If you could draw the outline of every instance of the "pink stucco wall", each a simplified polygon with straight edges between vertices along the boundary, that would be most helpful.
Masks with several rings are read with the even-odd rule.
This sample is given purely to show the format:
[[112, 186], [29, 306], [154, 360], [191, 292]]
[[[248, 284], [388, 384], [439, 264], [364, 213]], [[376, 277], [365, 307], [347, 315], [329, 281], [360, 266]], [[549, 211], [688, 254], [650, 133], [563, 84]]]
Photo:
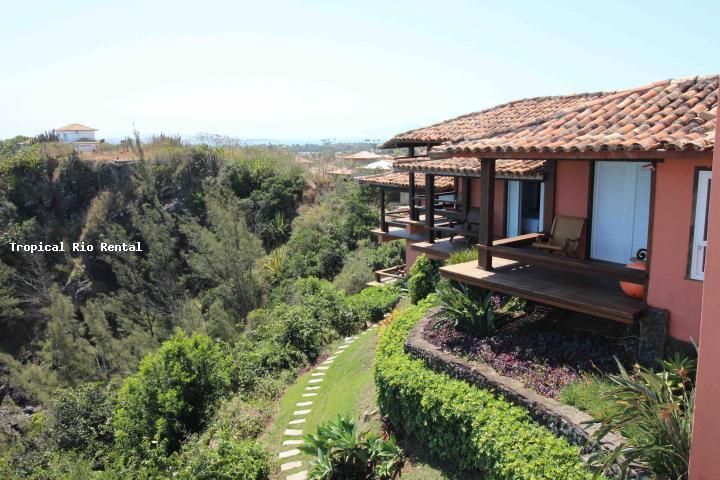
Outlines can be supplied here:
[[676, 338], [687, 341], [691, 339], [698, 341], [700, 334], [700, 317], [702, 298], [703, 282], [688, 279], [688, 256], [694, 199], [693, 194], [694, 179], [696, 167], [711, 167], [712, 160], [709, 154], [706, 159], [693, 160], [671, 157], [656, 166], [654, 214], [651, 243], [651, 260], [649, 286], [647, 300], [649, 305], [658, 308], [667, 309], [670, 313], [669, 334]]
[[[590, 169], [590, 162], [584, 161], [569, 161], [557, 161], [556, 166], [555, 211], [555, 216], [559, 215], [586, 218], [588, 217], [588, 192]], [[584, 259], [586, 252], [586, 233], [584, 229], [578, 250], [578, 256]]]
[[406, 269], [409, 270], [414, 264], [416, 260], [422, 253], [412, 248], [413, 243], [417, 243], [418, 242], [413, 242], [409, 240], [406, 240]]
[[[495, 184], [494, 207], [494, 215], [493, 222], [494, 236], [500, 238], [504, 236], [504, 221], [506, 196], [505, 194], [506, 182], [503, 180], [496, 180]], [[479, 178], [473, 178], [471, 181], [471, 188], [470, 203], [471, 207], [480, 208], [480, 191], [481, 187]], [[461, 182], [459, 191], [462, 191]]]
[[[422, 253], [411, 247], [415, 243], [420, 243], [410, 240], [406, 240], [406, 269], [409, 270], [414, 264], [416, 260]], [[427, 232], [422, 224], [408, 224], [406, 227], [407, 232], [410, 234], [415, 234]]]
[[[720, 410], [717, 405], [720, 400], [720, 348], [716, 348], [720, 341], [720, 276], [720, 238], [718, 234], [720, 223], [720, 188], [711, 188], [711, 207], [709, 217], [708, 239], [704, 285], [704, 291], [702, 297], [702, 317], [700, 329], [701, 342], [699, 354], [695, 406], [689, 476], [689, 480], [717, 480], [720, 470]], [[712, 185], [720, 185], [720, 152], [714, 152]], [[720, 125], [716, 130], [715, 146], [720, 143]]]
[[[709, 154], [706, 159], [690, 160], [686, 158], [670, 157], [656, 166], [656, 189], [652, 238], [652, 255], [648, 294], [648, 303], [653, 307], [667, 309], [670, 313], [670, 335], [683, 340], [698, 339], [702, 283], [687, 279], [688, 248], [693, 204], [693, 188], [695, 167], [711, 165], [711, 159]], [[588, 193], [590, 169], [590, 161], [557, 161], [555, 204], [555, 215], [566, 215], [588, 218]], [[583, 232], [579, 253], [582, 258], [586, 255], [586, 233]]]

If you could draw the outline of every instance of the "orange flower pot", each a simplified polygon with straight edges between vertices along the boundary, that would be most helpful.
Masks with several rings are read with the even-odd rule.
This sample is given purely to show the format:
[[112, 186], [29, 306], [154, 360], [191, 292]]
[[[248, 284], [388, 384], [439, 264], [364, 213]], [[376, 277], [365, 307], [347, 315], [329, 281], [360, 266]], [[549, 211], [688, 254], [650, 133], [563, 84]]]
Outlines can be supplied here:
[[[619, 281], [620, 285], [624, 293], [631, 297], [642, 299], [644, 294], [644, 290], [645, 288], [643, 284], [640, 284], [623, 281]], [[636, 261], [630, 263], [626, 265], [627, 268], [631, 268], [641, 270], [646, 270], [646, 263], [642, 261]]]

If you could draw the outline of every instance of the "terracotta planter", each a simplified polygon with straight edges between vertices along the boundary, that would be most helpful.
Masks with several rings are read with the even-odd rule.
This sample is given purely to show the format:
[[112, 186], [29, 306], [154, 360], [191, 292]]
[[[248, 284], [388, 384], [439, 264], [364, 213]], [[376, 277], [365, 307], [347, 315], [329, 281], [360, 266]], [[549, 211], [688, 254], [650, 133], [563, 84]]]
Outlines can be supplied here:
[[[624, 293], [631, 297], [642, 299], [644, 295], [645, 286], [642, 284], [633, 283], [624, 281], [619, 281], [620, 285]], [[627, 268], [642, 270], [646, 270], [646, 263], [643, 261], [635, 261], [626, 265]]]

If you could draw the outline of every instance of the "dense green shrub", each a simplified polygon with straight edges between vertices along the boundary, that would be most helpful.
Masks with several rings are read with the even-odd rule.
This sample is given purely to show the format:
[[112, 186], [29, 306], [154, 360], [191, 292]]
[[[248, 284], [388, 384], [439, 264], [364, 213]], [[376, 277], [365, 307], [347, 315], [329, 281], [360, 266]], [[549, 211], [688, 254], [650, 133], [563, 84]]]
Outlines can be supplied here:
[[253, 392], [252, 396], [248, 395], [237, 395], [221, 402], [214, 420], [209, 430], [213, 432], [227, 432], [237, 440], [257, 438], [263, 431], [275, 412], [274, 407], [275, 394], [266, 399], [264, 392]]
[[426, 297], [431, 293], [435, 291], [438, 282], [440, 278], [438, 265], [435, 261], [431, 260], [423, 254], [417, 258], [410, 270], [407, 284], [410, 300], [414, 305]]
[[314, 310], [304, 305], [296, 305], [280, 304], [272, 309], [259, 312], [253, 316], [253, 321], [258, 323], [250, 337], [257, 343], [255, 355], [257, 355], [263, 370], [270, 372], [275, 372], [287, 368], [294, 368], [306, 362], [315, 360], [331, 337], [332, 332], [328, 325], [324, 325], [319, 323]]
[[55, 391], [52, 402], [49, 409], [33, 416], [25, 436], [17, 440], [12, 448], [0, 455], [0, 478], [6, 479], [25, 478], [50, 479], [90, 478], [90, 473], [96, 465], [102, 465], [112, 450], [114, 438], [112, 425], [115, 393], [110, 387], [99, 384], [88, 384], [72, 389], [59, 389]]
[[388, 268], [403, 264], [405, 263], [405, 257], [406, 253], [405, 242], [401, 240], [395, 240], [380, 244], [373, 248], [369, 248], [369, 263], [373, 270], [377, 269]]
[[23, 457], [18, 456], [18, 450], [17, 446], [7, 454], [0, 457], [0, 477], [4, 480], [89, 480], [95, 478], [113, 478], [109, 476], [97, 477], [92, 460], [77, 452], [46, 451], [40, 455], [34, 451], [25, 452]]
[[377, 213], [373, 205], [373, 190], [362, 187], [354, 182], [337, 182], [331, 191], [323, 195], [319, 202], [306, 210], [293, 222], [293, 234], [307, 230], [314, 230], [321, 233], [344, 246], [348, 250], [354, 250], [360, 242], [367, 241], [372, 239], [371, 229], [377, 224]]
[[365, 288], [366, 283], [374, 279], [373, 271], [405, 264], [405, 247], [403, 241], [392, 241], [376, 245], [368, 242], [356, 250], [349, 253], [345, 260], [343, 268], [333, 281], [334, 285], [349, 294], [354, 294]]
[[357, 294], [348, 297], [347, 302], [348, 308], [354, 318], [356, 318], [360, 326], [381, 320], [385, 314], [392, 309], [399, 299], [400, 295], [398, 288], [392, 285], [367, 288]]
[[19, 135], [8, 139], [0, 140], [0, 161], [1, 161], [14, 155], [22, 147], [22, 143], [30, 139], [30, 137]]
[[316, 480], [351, 479], [388, 480], [398, 477], [404, 463], [404, 453], [392, 437], [385, 440], [369, 431], [359, 431], [354, 421], [347, 417], [338, 417], [337, 421], [328, 421], [317, 427], [316, 433], [307, 435], [301, 450], [308, 454], [317, 456], [310, 463], [309, 475]]
[[51, 160], [42, 154], [37, 145], [21, 149], [10, 158], [0, 163], [0, 181], [6, 189], [9, 200], [15, 205], [19, 214], [22, 218], [28, 218], [50, 206], [52, 199], [52, 185], [50, 179], [52, 168]]
[[416, 437], [426, 444], [434, 455], [465, 470], [481, 472], [482, 478], [490, 480], [508, 479], [519, 480], [591, 479], [594, 475], [584, 469], [579, 450], [532, 421], [525, 410], [496, 397], [488, 390], [479, 389], [464, 382], [430, 370], [423, 361], [414, 359], [404, 352], [403, 346], [411, 329], [427, 311], [430, 302], [422, 302], [418, 305], [409, 307], [382, 331], [376, 355], [375, 376], [380, 409], [397, 431]]
[[347, 258], [342, 270], [334, 279], [333, 284], [339, 289], [350, 295], [361, 291], [370, 282], [374, 280], [373, 269], [365, 263], [365, 259]]
[[225, 436], [218, 438], [208, 439], [206, 435], [188, 442], [183, 449], [178, 462], [180, 466], [172, 477], [182, 480], [262, 480], [267, 478], [270, 473], [269, 456], [264, 446], [253, 440], [243, 440], [239, 441]]
[[74, 389], [63, 389], [55, 392], [52, 406], [45, 422], [45, 433], [53, 446], [61, 450], [73, 450], [82, 452], [91, 457], [99, 458], [110, 448], [114, 440], [113, 418], [115, 406], [115, 393], [109, 386], [93, 383], [83, 385]]
[[125, 455], [144, 455], [142, 447], [150, 442], [157, 442], [157, 448], [169, 452], [178, 450], [183, 439], [189, 433], [199, 432], [219, 400], [229, 391], [231, 384], [231, 359], [222, 346], [213, 342], [209, 337], [197, 334], [188, 338], [180, 331], [171, 339], [163, 343], [156, 353], [150, 354], [142, 360], [138, 373], [126, 379], [118, 395], [118, 407], [115, 413], [114, 424], [116, 435], [116, 444]]
[[304, 360], [312, 362], [319, 356], [324, 346], [328, 339], [329, 329], [325, 326], [319, 324], [315, 313], [311, 307], [302, 305], [296, 305], [289, 307], [280, 309], [279, 318], [283, 324], [283, 328], [278, 348], [292, 348], [299, 352], [304, 358]]
[[284, 281], [274, 289], [270, 297], [270, 304], [277, 306], [284, 304], [289, 305], [303, 305], [309, 307], [319, 326], [323, 329], [332, 328], [341, 335], [346, 335], [355, 331], [356, 319], [352, 318], [346, 306], [346, 295], [327, 280], [311, 277], [307, 277], [294, 280], [288, 279]]
[[308, 229], [293, 233], [286, 247], [287, 255], [279, 273], [284, 278], [295, 278], [315, 276], [320, 278], [331, 279], [341, 270], [346, 250], [344, 245], [334, 238], [316, 230]]

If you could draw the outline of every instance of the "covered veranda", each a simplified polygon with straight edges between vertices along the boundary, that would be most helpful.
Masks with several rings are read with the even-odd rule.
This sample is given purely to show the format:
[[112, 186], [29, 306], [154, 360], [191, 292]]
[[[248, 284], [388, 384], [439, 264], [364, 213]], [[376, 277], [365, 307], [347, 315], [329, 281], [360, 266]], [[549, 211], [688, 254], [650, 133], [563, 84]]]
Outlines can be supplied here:
[[[546, 164], [545, 173], [544, 220], [543, 233], [496, 240], [492, 237], [496, 195], [494, 195], [496, 164], [502, 160], [486, 154], [466, 155], [480, 167], [480, 211], [482, 212], [477, 244], [478, 261], [442, 267], [441, 274], [448, 278], [502, 293], [515, 295], [534, 301], [607, 319], [632, 324], [647, 309], [646, 298], [631, 298], [620, 287], [620, 281], [644, 285], [643, 293], [647, 291], [648, 271], [626, 267], [622, 264], [589, 258], [589, 242], [594, 208], [592, 201], [588, 201], [582, 244], [576, 258], [535, 248], [537, 236], [549, 233], [558, 207], [555, 197], [557, 185], [555, 176], [558, 162], [589, 162], [591, 172], [595, 161], [612, 156], [607, 152], [594, 154], [556, 155], [538, 152], [515, 155], [523, 160], [544, 160]], [[651, 164], [662, 160], [638, 156], [629, 160]], [[592, 196], [593, 178], [590, 174], [587, 187]], [[622, 159], [626, 161], [633, 156], [625, 154]], [[651, 173], [651, 185], [654, 181], [654, 169]]]

